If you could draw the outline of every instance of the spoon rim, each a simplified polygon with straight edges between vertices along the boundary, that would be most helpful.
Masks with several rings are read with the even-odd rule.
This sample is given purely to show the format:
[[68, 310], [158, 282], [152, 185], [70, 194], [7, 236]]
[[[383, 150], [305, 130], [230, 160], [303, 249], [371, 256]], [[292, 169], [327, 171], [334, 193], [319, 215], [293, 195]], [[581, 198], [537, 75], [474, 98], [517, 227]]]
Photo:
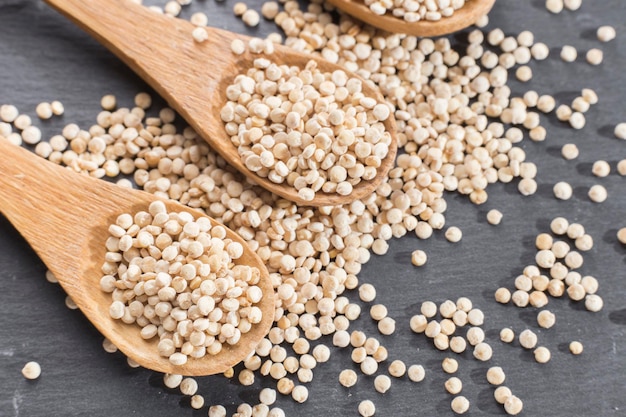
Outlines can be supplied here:
[[447, 35], [458, 31], [470, 26], [475, 23], [478, 18], [489, 13], [495, 3], [496, 0], [467, 0], [463, 6], [448, 17], [443, 17], [437, 21], [422, 20], [415, 22], [408, 22], [400, 18], [393, 16], [388, 13], [381, 15], [376, 15], [360, 0], [327, 0], [333, 5], [347, 14], [355, 18], [380, 29], [391, 32], [424, 37], [433, 37]]

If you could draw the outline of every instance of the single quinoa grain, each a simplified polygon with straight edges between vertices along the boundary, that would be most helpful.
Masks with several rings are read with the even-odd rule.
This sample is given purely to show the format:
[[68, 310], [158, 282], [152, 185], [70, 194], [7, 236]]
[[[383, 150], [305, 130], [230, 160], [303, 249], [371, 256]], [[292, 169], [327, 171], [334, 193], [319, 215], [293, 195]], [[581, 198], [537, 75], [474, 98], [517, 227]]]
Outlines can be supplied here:
[[583, 346], [580, 342], [576, 341], [572, 341], [571, 343], [570, 341], [569, 348], [570, 352], [574, 355], [578, 355], [582, 354], [583, 350]]
[[25, 364], [21, 371], [24, 378], [31, 380], [38, 379], [41, 374], [41, 368], [39, 364], [39, 363], [32, 361]]

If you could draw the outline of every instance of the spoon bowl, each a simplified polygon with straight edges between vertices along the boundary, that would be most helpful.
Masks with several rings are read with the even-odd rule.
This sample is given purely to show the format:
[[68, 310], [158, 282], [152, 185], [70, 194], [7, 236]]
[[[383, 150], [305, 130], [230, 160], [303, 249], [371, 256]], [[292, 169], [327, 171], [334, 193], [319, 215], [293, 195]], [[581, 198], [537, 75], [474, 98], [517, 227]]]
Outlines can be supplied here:
[[[150, 203], [160, 199], [146, 192], [123, 188], [105, 181], [74, 173], [67, 169], [44, 160], [23, 148], [12, 145], [0, 135], [0, 211], [24, 237], [57, 279], [66, 292], [95, 327], [125, 354], [142, 366], [156, 371], [194, 376], [221, 373], [243, 360], [269, 331], [274, 319], [274, 291], [266, 266], [238, 234], [225, 227], [228, 238], [244, 245], [244, 254], [236, 263], [256, 266], [261, 272], [259, 286], [264, 294], [258, 306], [262, 311], [262, 321], [242, 336], [240, 341], [232, 346], [224, 344], [221, 352], [214, 356], [208, 355], [200, 359], [190, 358], [185, 365], [174, 365], [166, 358], [159, 355], [157, 348], [158, 338], [142, 340], [137, 324], [130, 325], [110, 317], [111, 294], [102, 291], [100, 287], [101, 269], [106, 251], [105, 243], [109, 235], [108, 228], [120, 214], [146, 211]], [[197, 218], [205, 214], [175, 202], [163, 200], [169, 212], [187, 212]], [[222, 225], [211, 218], [212, 225]]]
[[[332, 193], [317, 192], [313, 201], [307, 201], [299, 197], [295, 188], [285, 183], [277, 184], [250, 171], [242, 161], [235, 146], [226, 132], [220, 113], [222, 106], [227, 102], [226, 89], [237, 75], [245, 72], [252, 67], [253, 60], [264, 56], [247, 51], [239, 57], [233, 53], [230, 46], [233, 40], [240, 39], [247, 45], [251, 37], [213, 28], [207, 27], [208, 40], [202, 43], [195, 42], [191, 34], [195, 26], [184, 20], [165, 16], [128, 0], [44, 0], [93, 36], [114, 53], [159, 93], [225, 160], [252, 181], [273, 193], [296, 203], [311, 206], [327, 206], [343, 204], [366, 197], [375, 191], [393, 165], [397, 149], [396, 125], [392, 115], [385, 123], [385, 128], [391, 135], [392, 142], [388, 154], [379, 167], [375, 179], [358, 183], [348, 197]], [[298, 52], [281, 45], [275, 45], [275, 51], [269, 58], [274, 62], [304, 68], [308, 61], [314, 60], [321, 71], [331, 72], [342, 68], [321, 58]], [[384, 97], [372, 82], [363, 81], [363, 94], [384, 103]], [[359, 76], [344, 70], [351, 77]]]
[[485, 15], [490, 11], [496, 0], [467, 0], [463, 7], [455, 11], [453, 15], [448, 17], [443, 17], [438, 21], [431, 21], [423, 20], [411, 23], [390, 14], [378, 15], [374, 13], [360, 0], [327, 0], [333, 5], [347, 14], [373, 26], [389, 32], [406, 34], [423, 37], [431, 37], [444, 35], [453, 33], [463, 29], [473, 24], [481, 17]]

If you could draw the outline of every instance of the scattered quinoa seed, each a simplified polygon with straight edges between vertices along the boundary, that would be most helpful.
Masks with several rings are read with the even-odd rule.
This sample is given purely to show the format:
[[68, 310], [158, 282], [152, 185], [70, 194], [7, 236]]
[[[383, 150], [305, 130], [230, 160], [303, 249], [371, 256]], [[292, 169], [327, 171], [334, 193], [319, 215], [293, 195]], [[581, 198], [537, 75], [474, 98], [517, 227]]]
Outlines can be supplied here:
[[569, 348], [570, 352], [574, 355], [580, 355], [583, 351], [583, 346], [580, 342], [576, 341], [572, 341], [571, 343], [570, 341]]
[[41, 368], [39, 364], [39, 363], [32, 361], [27, 363], [26, 363], [22, 369], [22, 374], [26, 379], [33, 380], [39, 378], [39, 377], [41, 373]]
[[459, 414], [463, 414], [467, 412], [469, 410], [470, 404], [469, 400], [466, 397], [462, 396], [456, 396], [451, 402], [451, 407], [454, 413]]

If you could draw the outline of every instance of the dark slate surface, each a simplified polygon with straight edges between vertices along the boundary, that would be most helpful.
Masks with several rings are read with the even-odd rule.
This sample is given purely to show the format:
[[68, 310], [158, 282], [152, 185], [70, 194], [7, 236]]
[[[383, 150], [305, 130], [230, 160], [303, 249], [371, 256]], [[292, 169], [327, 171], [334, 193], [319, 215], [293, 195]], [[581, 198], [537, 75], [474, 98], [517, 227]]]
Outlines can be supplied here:
[[[377, 416], [452, 415], [439, 362], [447, 355], [434, 349], [429, 341], [408, 331], [408, 321], [424, 300], [442, 301], [468, 295], [486, 314], [486, 334], [494, 349], [494, 358], [489, 364], [477, 362], [467, 353], [458, 357], [464, 394], [472, 401], [471, 416], [504, 415], [483, 375], [490, 365], [502, 365], [507, 375], [506, 385], [524, 400], [525, 416], [626, 416], [626, 324], [625, 289], [626, 248], [615, 240], [616, 229], [626, 226], [626, 180], [615, 173], [616, 161], [626, 157], [626, 143], [612, 137], [612, 126], [626, 120], [626, 26], [626, 4], [621, 0], [585, 0], [581, 10], [553, 16], [545, 11], [542, 0], [523, 1], [499, 0], [491, 16], [491, 27], [503, 27], [511, 35], [528, 28], [552, 49], [549, 60], [531, 64], [535, 75], [530, 88], [555, 95], [559, 102], [569, 102], [584, 86], [596, 89], [601, 101], [588, 112], [586, 129], [575, 132], [552, 117], [541, 117], [549, 132], [546, 142], [521, 144], [539, 168], [539, 191], [534, 197], [521, 197], [514, 184], [489, 186], [490, 201], [478, 208], [459, 195], [448, 195], [447, 224], [460, 226], [464, 233], [462, 242], [450, 245], [440, 232], [426, 242], [411, 236], [392, 241], [388, 256], [373, 258], [360, 275], [362, 281], [376, 284], [379, 302], [386, 303], [399, 328], [395, 336], [381, 338], [393, 357], [425, 365], [428, 377], [420, 384], [394, 379], [391, 390], [383, 396], [373, 391], [373, 377], [362, 377], [355, 387], [347, 390], [336, 383], [339, 369], [352, 366], [348, 351], [334, 352], [330, 363], [317, 367], [308, 402], [298, 406], [288, 398], [279, 398], [278, 404], [293, 416], [355, 415], [359, 400], [370, 398], [377, 404]], [[63, 290], [44, 280], [45, 267], [15, 229], [0, 215], [0, 416], [204, 416], [207, 410], [193, 411], [183, 396], [164, 387], [159, 373], [128, 368], [122, 355], [105, 353], [101, 347], [102, 337], [79, 312], [65, 308]], [[37, 123], [48, 136], [58, 133], [64, 124], [74, 122], [85, 128], [94, 123], [101, 95], [114, 92], [122, 105], [130, 105], [133, 95], [147, 86], [100, 45], [37, 0], [0, 0], [0, 103], [12, 103], [33, 117], [37, 102], [59, 99], [66, 105], [65, 117]], [[557, 325], [548, 331], [536, 329], [535, 310], [495, 304], [492, 293], [499, 286], [509, 284], [534, 257], [533, 236], [548, 229], [549, 220], [558, 215], [583, 224], [595, 240], [595, 248], [586, 255], [582, 273], [597, 276], [606, 308], [595, 315], [564, 299], [550, 301], [548, 308], [557, 314]], [[232, 412], [239, 402], [255, 402], [260, 388], [273, 384], [258, 379], [253, 387], [243, 387], [219, 377], [200, 378], [200, 390], [208, 404], [226, 404]], [[519, 332], [528, 327], [538, 332], [540, 344], [551, 348], [553, 359], [548, 365], [535, 364], [531, 352], [497, 341], [498, 330], [507, 325]], [[207, 10], [214, 25], [245, 32], [243, 24], [231, 15], [232, 2], [197, 1], [183, 12], [187, 18], [195, 10]], [[574, 197], [566, 202], [553, 199], [552, 184], [565, 179], [574, 186]], [[604, 23], [616, 26], [619, 38], [607, 45], [595, 41], [595, 29]], [[41, 363], [43, 374], [38, 381], [25, 381], [19, 372], [24, 363], [33, 359]], [[585, 191], [596, 182], [606, 186], [610, 198], [603, 204], [590, 203]], [[584, 63], [584, 50], [597, 46], [605, 51], [605, 62], [597, 68]], [[590, 174], [591, 164], [600, 158], [611, 162], [611, 176], [599, 180]], [[576, 63], [563, 64], [557, 54], [563, 44], [573, 44], [580, 52]], [[410, 264], [410, 252], [421, 247], [430, 255], [427, 266], [417, 269]], [[560, 157], [561, 145], [575, 142], [581, 150], [579, 159], [567, 162]], [[496, 207], [505, 214], [501, 227], [487, 225], [485, 212]], [[586, 348], [579, 358], [569, 354], [566, 347], [571, 340], [580, 340]], [[354, 327], [376, 334], [374, 324], [365, 316]], [[249, 32], [263, 34], [275, 29], [265, 21], [259, 29]], [[512, 89], [519, 93], [529, 88], [513, 82]]]

